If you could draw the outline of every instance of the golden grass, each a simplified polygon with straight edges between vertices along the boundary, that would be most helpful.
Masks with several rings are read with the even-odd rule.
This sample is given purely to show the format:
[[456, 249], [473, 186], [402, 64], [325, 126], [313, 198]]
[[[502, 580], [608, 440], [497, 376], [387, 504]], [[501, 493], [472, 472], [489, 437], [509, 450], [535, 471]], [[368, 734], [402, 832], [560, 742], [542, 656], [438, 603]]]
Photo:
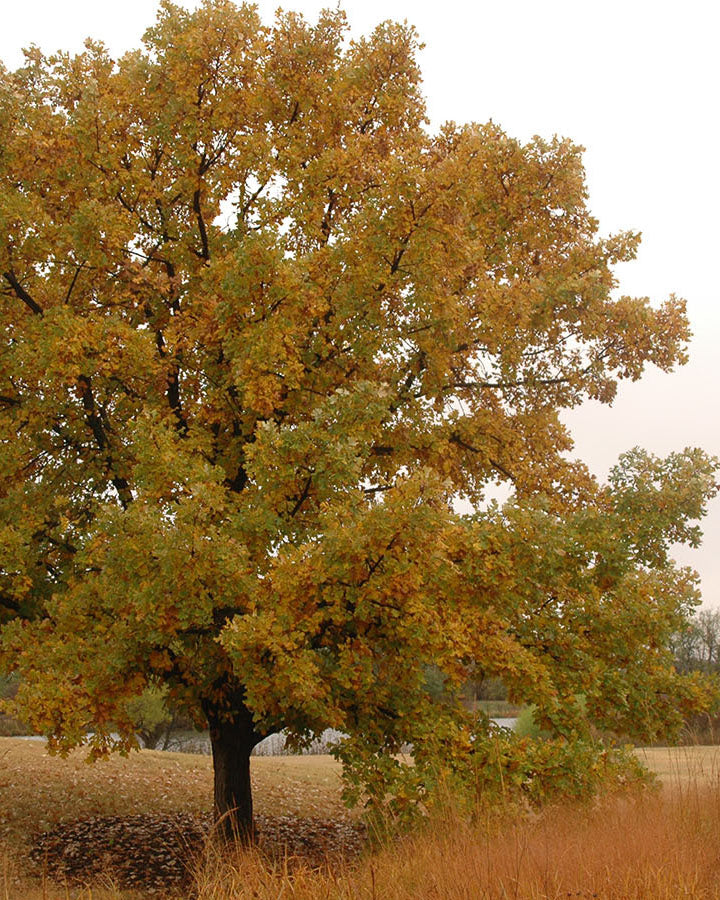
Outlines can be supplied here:
[[304, 900], [377, 900], [507, 900], [559, 900], [566, 897], [603, 898], [615, 900], [677, 900], [682, 897], [700, 900], [719, 897], [717, 839], [720, 820], [720, 797], [704, 789], [697, 792], [691, 805], [669, 791], [624, 801], [613, 800], [589, 812], [562, 806], [533, 820], [510, 822], [501, 827], [451, 822], [439, 823], [436, 829], [375, 853], [354, 870], [349, 868], [323, 872], [271, 873], [255, 854], [244, 854], [221, 865], [209, 867], [200, 882], [199, 900], [272, 900], [280, 896]]
[[[424, 833], [380, 849], [354, 865], [335, 864], [322, 871], [270, 864], [253, 851], [223, 858], [210, 855], [198, 875], [198, 900], [279, 900], [506, 900], [557, 900], [570, 897], [615, 900], [663, 900], [720, 898], [720, 747], [638, 750], [645, 762], [659, 773], [663, 788], [632, 797], [608, 798], [591, 809], [557, 807], [532, 818], [469, 824], [450, 816], [430, 824]], [[5, 857], [0, 853], [0, 900], [145, 900], [140, 893], [121, 892], [108, 883], [82, 889], [29, 881], [24, 875], [18, 852], [40, 824], [98, 814], [199, 811], [208, 807], [211, 785], [210, 762], [206, 758], [146, 752], [90, 767], [77, 755], [65, 760], [47, 757], [42, 745], [0, 739], [0, 825], [4, 830]], [[338, 766], [327, 757], [254, 758], [253, 768], [258, 810], [277, 814], [285, 811], [330, 817], [343, 814], [339, 799]]]

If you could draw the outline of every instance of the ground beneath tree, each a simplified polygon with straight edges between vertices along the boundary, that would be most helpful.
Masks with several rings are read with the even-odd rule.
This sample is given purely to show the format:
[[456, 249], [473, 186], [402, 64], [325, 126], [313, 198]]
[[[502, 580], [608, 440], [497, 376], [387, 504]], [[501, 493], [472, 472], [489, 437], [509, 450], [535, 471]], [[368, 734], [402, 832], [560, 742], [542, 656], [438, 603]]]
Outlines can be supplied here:
[[[161, 894], [188, 890], [193, 882], [193, 868], [201, 865], [206, 841], [212, 826], [211, 817], [185, 814], [163, 815], [133, 815], [96, 817], [58, 825], [36, 837], [29, 855], [38, 873], [56, 879], [85, 883], [109, 878], [120, 888], [141, 890]], [[272, 860], [286, 860], [291, 865], [319, 866], [334, 859], [349, 859], [358, 855], [365, 841], [365, 831], [361, 823], [285, 815], [272, 816], [257, 815], [258, 844], [262, 854]]]

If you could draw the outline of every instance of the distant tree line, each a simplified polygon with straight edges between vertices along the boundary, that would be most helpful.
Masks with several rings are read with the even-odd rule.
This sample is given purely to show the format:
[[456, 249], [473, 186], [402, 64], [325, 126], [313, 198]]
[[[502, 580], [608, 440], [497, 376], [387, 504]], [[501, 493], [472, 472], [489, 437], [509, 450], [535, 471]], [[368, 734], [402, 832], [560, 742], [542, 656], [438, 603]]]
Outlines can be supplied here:
[[683, 673], [698, 671], [709, 673], [720, 673], [720, 610], [716, 609], [711, 610], [705, 609], [699, 611], [688, 623], [688, 627], [672, 636], [672, 647], [678, 672]]
[[[682, 674], [698, 672], [716, 676], [720, 674], [720, 609], [704, 609], [697, 612], [688, 622], [686, 627], [672, 636], [671, 645], [677, 671]], [[699, 715], [690, 716], [687, 720], [681, 736], [681, 742], [693, 744], [720, 744], [720, 710], [717, 706], [714, 711]], [[718, 681], [718, 695], [720, 695], [720, 681]]]

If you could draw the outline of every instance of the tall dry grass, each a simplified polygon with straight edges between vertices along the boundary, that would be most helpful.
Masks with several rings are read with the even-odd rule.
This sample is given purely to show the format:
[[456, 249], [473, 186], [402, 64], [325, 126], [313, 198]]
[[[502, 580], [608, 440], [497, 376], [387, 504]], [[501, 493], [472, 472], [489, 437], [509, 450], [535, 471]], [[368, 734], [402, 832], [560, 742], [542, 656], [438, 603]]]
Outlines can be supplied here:
[[572, 897], [653, 900], [720, 898], [720, 790], [698, 784], [622, 798], [609, 799], [590, 810], [559, 806], [536, 817], [500, 823], [441, 820], [424, 833], [382, 848], [356, 867], [338, 866], [318, 871], [293, 868], [291, 860], [271, 868], [255, 853], [238, 854], [234, 859], [210, 858], [198, 877], [198, 900], [238, 900], [242, 898], [312, 900], [475, 900], [515, 898], [546, 900]]

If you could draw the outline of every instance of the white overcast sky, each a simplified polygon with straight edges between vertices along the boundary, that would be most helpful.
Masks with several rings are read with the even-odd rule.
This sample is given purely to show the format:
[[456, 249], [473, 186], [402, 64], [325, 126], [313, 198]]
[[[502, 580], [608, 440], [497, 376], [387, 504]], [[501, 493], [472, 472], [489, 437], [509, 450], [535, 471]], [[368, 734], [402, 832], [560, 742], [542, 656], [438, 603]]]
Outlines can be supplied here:
[[[642, 231], [644, 240], [637, 260], [618, 269], [621, 292], [664, 300], [671, 292], [686, 298], [694, 334], [689, 365], [670, 375], [650, 370], [640, 382], [622, 385], [612, 408], [591, 402], [566, 417], [575, 435], [577, 452], [602, 479], [622, 452], [638, 444], [660, 455], [692, 445], [720, 454], [720, 291], [718, 274], [720, 226], [719, 6], [712, 0], [538, 0], [431, 0], [343, 0], [353, 34], [365, 33], [383, 19], [406, 20], [416, 26], [426, 46], [420, 57], [429, 114], [434, 128], [444, 121], [496, 121], [513, 137], [564, 135], [583, 145], [591, 205], [604, 233], [626, 229]], [[156, 0], [27, 0], [4, 5], [0, 35], [0, 57], [10, 69], [22, 63], [21, 48], [35, 42], [44, 50], [79, 50], [86, 35], [104, 41], [115, 56], [138, 45], [143, 31], [155, 19]], [[705, 605], [720, 607], [720, 501], [715, 500], [704, 524], [705, 542], [699, 551], [679, 550], [677, 558], [700, 572]], [[296, 0], [283, 4], [313, 20], [328, 1]], [[263, 18], [270, 23], [278, 3], [258, 2]]]

